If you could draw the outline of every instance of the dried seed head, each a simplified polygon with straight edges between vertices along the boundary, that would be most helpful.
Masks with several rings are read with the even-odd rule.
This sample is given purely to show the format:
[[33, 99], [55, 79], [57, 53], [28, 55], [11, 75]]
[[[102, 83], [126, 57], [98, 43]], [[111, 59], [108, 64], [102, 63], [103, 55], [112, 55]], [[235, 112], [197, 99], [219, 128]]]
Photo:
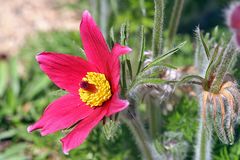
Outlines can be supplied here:
[[226, 144], [233, 144], [234, 142], [234, 126], [235, 126], [240, 109], [240, 93], [235, 82], [231, 81], [227, 81], [222, 84], [220, 91], [218, 92], [220, 93], [213, 93], [206, 91], [203, 92], [202, 114], [202, 116], [204, 120], [204, 124], [207, 128], [213, 126], [214, 126], [217, 135], [222, 142]]

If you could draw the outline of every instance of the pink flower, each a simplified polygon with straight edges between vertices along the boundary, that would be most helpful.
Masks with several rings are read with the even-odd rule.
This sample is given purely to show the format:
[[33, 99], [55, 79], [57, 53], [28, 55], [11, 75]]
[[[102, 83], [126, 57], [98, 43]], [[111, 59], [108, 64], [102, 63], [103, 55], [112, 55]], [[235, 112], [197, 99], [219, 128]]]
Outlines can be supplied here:
[[234, 2], [236, 3], [232, 3], [232, 4], [228, 10], [226, 11], [227, 23], [227, 24], [232, 31], [233, 31], [236, 44], [238, 45], [236, 46], [240, 46], [240, 3], [238, 2]]
[[80, 33], [85, 53], [86, 53], [87, 61], [79, 57], [70, 55], [51, 52], [41, 52], [36, 58], [42, 71], [46, 73], [51, 80], [60, 88], [65, 90], [69, 93], [51, 103], [45, 110], [41, 118], [34, 124], [28, 127], [29, 132], [39, 129], [42, 136], [50, 134], [63, 129], [68, 128], [76, 124], [73, 130], [64, 137], [61, 140], [63, 147], [63, 152], [66, 154], [72, 149], [77, 147], [82, 144], [92, 129], [104, 118], [121, 111], [129, 105], [128, 101], [119, 99], [119, 90], [120, 67], [119, 56], [127, 53], [131, 51], [131, 49], [116, 43], [111, 51], [110, 51], [102, 34], [88, 11], [84, 11], [80, 27]]

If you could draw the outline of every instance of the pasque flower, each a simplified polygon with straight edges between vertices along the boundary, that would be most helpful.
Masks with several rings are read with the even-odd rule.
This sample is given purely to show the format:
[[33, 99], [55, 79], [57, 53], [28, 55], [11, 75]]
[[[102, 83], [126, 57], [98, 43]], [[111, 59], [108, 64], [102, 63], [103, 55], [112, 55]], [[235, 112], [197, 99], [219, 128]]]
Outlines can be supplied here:
[[51, 80], [60, 88], [65, 90], [69, 93], [51, 103], [45, 110], [41, 118], [34, 124], [28, 127], [28, 131], [31, 132], [39, 129], [42, 136], [50, 134], [63, 129], [75, 126], [61, 141], [63, 146], [63, 152], [67, 154], [70, 150], [79, 146], [86, 138], [92, 129], [104, 118], [121, 111], [126, 108], [129, 104], [127, 100], [121, 100], [119, 97], [119, 89], [120, 67], [119, 56], [127, 53], [131, 51], [131, 49], [116, 43], [110, 51], [101, 32], [88, 11], [84, 11], [80, 26], [80, 34], [87, 59], [87, 61], [79, 57], [70, 55], [51, 52], [41, 52], [36, 58], [42, 71], [46, 73]]
[[230, 7], [226, 12], [227, 23], [229, 27], [233, 32], [234, 33], [235, 41], [238, 47], [239, 45], [240, 47], [240, 4], [239, 2], [236, 2], [232, 3]]

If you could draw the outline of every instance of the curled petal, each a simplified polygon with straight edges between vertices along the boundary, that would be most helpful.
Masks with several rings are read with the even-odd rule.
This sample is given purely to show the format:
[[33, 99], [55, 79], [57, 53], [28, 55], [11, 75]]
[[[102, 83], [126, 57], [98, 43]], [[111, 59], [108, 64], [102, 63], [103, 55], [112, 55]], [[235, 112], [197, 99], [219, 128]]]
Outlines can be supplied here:
[[43, 136], [52, 133], [53, 133], [59, 130], [64, 129], [69, 127], [88, 116], [90, 114], [94, 111], [93, 109], [87, 106], [80, 100], [79, 96], [78, 96], [70, 94], [63, 96], [60, 98], [51, 103], [45, 110], [41, 118], [34, 124], [28, 127], [28, 132], [31, 132], [35, 130], [40, 129], [42, 137]]
[[68, 91], [72, 93], [78, 93], [79, 88], [79, 84], [84, 76], [85, 76], [87, 72], [91, 71], [95, 71], [96, 69], [86, 61], [76, 56], [74, 56], [63, 54], [51, 52], [43, 52], [36, 56], [36, 58], [40, 66], [41, 70], [46, 73], [51, 80], [59, 87]]
[[106, 113], [106, 109], [101, 108], [103, 107], [99, 107], [95, 109], [93, 113], [83, 120], [65, 137], [61, 139], [61, 140], [63, 147], [63, 152], [67, 155], [69, 151], [81, 145], [86, 138], [90, 132], [99, 122], [104, 117]]
[[113, 48], [112, 51], [112, 55], [111, 55], [112, 57], [110, 61], [108, 62], [110, 67], [110, 75], [108, 76], [110, 79], [113, 92], [117, 92], [119, 89], [118, 90], [119, 85], [120, 73], [120, 63], [119, 56], [125, 54], [126, 54], [132, 51], [132, 49], [126, 46], [122, 46], [122, 45], [116, 43]]
[[132, 51], [132, 49], [126, 46], [123, 46], [117, 43], [116, 43], [113, 48], [112, 50], [112, 54], [116, 55], [114, 56], [119, 56], [125, 54], [126, 54]]
[[113, 96], [110, 102], [109, 103], [108, 111], [107, 112], [106, 116], [111, 116], [111, 115], [121, 111], [127, 108], [129, 104], [130, 103], [126, 100], [123, 100], [119, 99], [117, 94], [113, 95]]

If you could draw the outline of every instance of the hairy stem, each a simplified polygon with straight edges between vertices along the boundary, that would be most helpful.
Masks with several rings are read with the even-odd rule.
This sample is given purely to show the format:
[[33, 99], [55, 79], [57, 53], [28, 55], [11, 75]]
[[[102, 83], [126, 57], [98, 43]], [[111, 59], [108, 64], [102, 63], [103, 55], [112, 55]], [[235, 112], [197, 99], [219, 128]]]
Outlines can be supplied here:
[[154, 24], [153, 29], [153, 33], [152, 46], [153, 56], [156, 57], [161, 54], [162, 54], [163, 48], [163, 33], [164, 15], [164, 0], [154, 0], [155, 4]]
[[208, 132], [212, 132], [208, 130], [207, 131], [204, 125], [203, 124], [202, 120], [201, 118], [198, 130], [197, 143], [195, 150], [195, 160], [211, 160], [211, 149], [212, 151], [211, 144], [212, 142], [211, 137], [211, 133]]
[[[200, 114], [200, 118], [198, 130], [197, 137], [197, 143], [195, 147], [195, 160], [211, 160], [212, 140], [212, 129], [210, 128], [206, 129], [206, 125], [205, 127], [204, 122], [206, 120], [204, 120], [202, 115]], [[202, 100], [200, 97], [199, 99], [200, 103]], [[201, 113], [203, 112], [199, 112]]]
[[173, 9], [171, 16], [170, 22], [169, 25], [168, 42], [169, 48], [173, 46], [172, 45], [174, 42], [174, 38], [176, 34], [179, 24], [179, 23], [181, 16], [182, 11], [184, 4], [184, 0], [175, 0], [174, 6]]
[[136, 103], [134, 99], [129, 99], [130, 103], [128, 112], [129, 113], [121, 114], [121, 118], [127, 125], [130, 129], [133, 134], [138, 146], [141, 151], [141, 152], [146, 160], [160, 160], [161, 158], [161, 157], [155, 148], [153, 144], [147, 134], [146, 131], [142, 125], [141, 121], [140, 120], [136, 114], [135, 107], [136, 109]]
[[[154, 0], [155, 4], [155, 5], [154, 24], [153, 29], [152, 48], [153, 56], [156, 57], [161, 54], [162, 54], [163, 50], [163, 33], [164, 15], [164, 0]], [[152, 136], [152, 138], [156, 138], [156, 137], [158, 130], [158, 117], [156, 117], [157, 109], [157, 107], [152, 103], [146, 103], [150, 106], [148, 106], [148, 111], [150, 114], [149, 118], [150, 132]]]
[[149, 97], [148, 99], [148, 103], [147, 103], [149, 106], [148, 105], [149, 109], [149, 125], [151, 137], [154, 139], [156, 139], [159, 131], [159, 119], [160, 121], [159, 115], [160, 113], [156, 110], [158, 109], [153, 102], [154, 101], [153, 99]]

